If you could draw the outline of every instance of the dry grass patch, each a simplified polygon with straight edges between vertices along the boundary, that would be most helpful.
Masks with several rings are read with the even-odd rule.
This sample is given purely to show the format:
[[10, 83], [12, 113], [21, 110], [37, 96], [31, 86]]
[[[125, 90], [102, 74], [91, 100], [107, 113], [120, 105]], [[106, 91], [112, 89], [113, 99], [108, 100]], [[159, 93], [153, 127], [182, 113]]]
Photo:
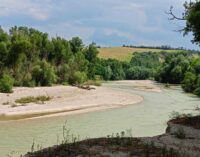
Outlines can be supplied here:
[[158, 49], [142, 48], [136, 48], [120, 47], [111, 47], [109, 48], [100, 48], [98, 49], [99, 53], [99, 57], [102, 58], [109, 59], [107, 58], [115, 59], [123, 61], [130, 61], [132, 57], [132, 54], [136, 52], [161, 52], [159, 51], [174, 52], [178, 50], [164, 50]]
[[15, 102], [21, 104], [35, 103], [39, 104], [37, 103], [44, 103], [45, 101], [49, 101], [53, 98], [52, 97], [46, 96], [40, 96], [36, 97], [30, 96], [29, 97], [25, 97], [15, 100]]

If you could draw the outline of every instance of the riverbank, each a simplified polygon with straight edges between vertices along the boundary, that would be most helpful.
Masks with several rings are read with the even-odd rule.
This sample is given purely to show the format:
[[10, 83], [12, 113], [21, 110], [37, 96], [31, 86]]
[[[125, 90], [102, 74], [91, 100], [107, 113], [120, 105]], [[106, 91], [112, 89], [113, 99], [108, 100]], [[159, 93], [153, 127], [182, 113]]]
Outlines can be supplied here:
[[[199, 129], [194, 128], [197, 126], [193, 124], [190, 126], [184, 124], [188, 122], [188, 117], [183, 118], [169, 121], [167, 126], [166, 133], [159, 136], [139, 138], [125, 137], [125, 133], [117, 134], [116, 137], [111, 137], [94, 139], [90, 139], [79, 142], [74, 142], [70, 144], [63, 144], [55, 146], [50, 148], [44, 149], [34, 153], [29, 153], [23, 157], [50, 157], [57, 156], [62, 157], [67, 156], [71, 157], [80, 156], [94, 156], [98, 157], [100, 156], [113, 157], [117, 156], [122, 157], [134, 156], [165, 157], [199, 157], [200, 151], [200, 134]], [[190, 120], [195, 120], [200, 118], [200, 116], [195, 117], [189, 117]], [[180, 134], [184, 134], [184, 137], [179, 137]], [[180, 128], [183, 131], [180, 133]]]
[[[105, 86], [99, 87], [94, 87], [94, 90], [86, 90], [75, 87], [69, 86], [55, 86], [51, 87], [38, 87], [32, 88], [18, 87], [14, 88], [14, 92], [10, 94], [6, 94], [0, 93], [0, 121], [11, 120], [17, 120], [22, 119], [43, 117], [50, 116], [66, 115], [71, 114], [76, 114], [95, 111], [109, 109], [114, 108], [118, 108], [139, 103], [143, 101], [143, 97], [135, 94], [131, 94], [120, 90], [115, 90]], [[152, 92], [159, 92], [161, 91], [159, 87], [155, 85], [152, 81], [116, 81], [117, 84], [122, 83], [123, 85], [126, 84], [133, 88], [140, 90], [144, 90]], [[44, 96], [52, 97], [49, 101], [41, 103], [16, 104], [15, 100], [26, 97], [31, 97]]]

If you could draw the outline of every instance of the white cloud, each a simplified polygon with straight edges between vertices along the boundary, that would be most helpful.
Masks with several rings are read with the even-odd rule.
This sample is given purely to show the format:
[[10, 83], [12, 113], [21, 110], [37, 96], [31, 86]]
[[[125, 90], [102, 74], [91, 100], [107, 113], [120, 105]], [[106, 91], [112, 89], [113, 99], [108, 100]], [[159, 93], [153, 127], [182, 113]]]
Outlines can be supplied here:
[[[87, 43], [94, 41], [98, 41], [112, 45], [125, 42], [134, 43], [150, 44], [154, 43], [170, 43], [171, 39], [167, 38], [169, 33], [176, 29], [176, 26], [168, 22], [168, 16], [163, 12], [167, 11], [173, 4], [175, 13], [179, 16], [184, 10], [183, 4], [186, 0], [0, 0], [0, 19], [1, 17], [3, 27], [18, 25], [26, 25], [37, 28], [41, 30], [49, 33], [53, 36], [57, 35], [65, 37], [69, 39], [73, 36], [79, 36], [84, 39]], [[175, 39], [173, 43], [178, 45], [180, 42], [179, 34], [172, 33], [169, 37]], [[190, 42], [190, 39], [184, 38], [182, 39], [184, 45], [184, 40]], [[32, 17], [29, 19], [27, 21], [27, 17]], [[32, 21], [33, 18], [37, 20]], [[26, 21], [22, 20], [26, 18]], [[185, 25], [181, 23], [180, 25]]]
[[127, 39], [131, 40], [135, 37], [129, 33], [125, 32], [126, 31], [121, 31], [117, 29], [102, 29], [102, 30], [105, 34], [105, 35], [109, 36], [110, 35], [115, 34], [120, 37], [123, 37]]
[[34, 27], [42, 31], [49, 33], [51, 37], [53, 37], [58, 36], [63, 37], [69, 40], [70, 39], [73, 37], [77, 36], [85, 40], [83, 41], [87, 43], [87, 44], [91, 42], [90, 39], [90, 38], [93, 34], [95, 30], [91, 27], [81, 26], [83, 25], [77, 25], [76, 23], [60, 22], [62, 23], [50, 24], [43, 26], [36, 26]]
[[7, 16], [23, 15], [30, 16], [38, 20], [44, 20], [48, 19], [51, 10], [50, 1], [48, 0], [41, 1], [35, 0], [36, 1], [30, 0], [0, 0], [0, 16]]

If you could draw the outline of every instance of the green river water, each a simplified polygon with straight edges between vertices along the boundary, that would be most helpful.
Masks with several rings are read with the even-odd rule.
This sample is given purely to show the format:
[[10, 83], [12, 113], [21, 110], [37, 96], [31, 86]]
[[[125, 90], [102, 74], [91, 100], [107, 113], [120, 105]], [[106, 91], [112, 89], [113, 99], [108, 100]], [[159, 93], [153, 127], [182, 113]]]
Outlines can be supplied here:
[[76, 115], [65, 116], [44, 118], [40, 119], [26, 120], [4, 122], [0, 122], [0, 157], [5, 157], [10, 154], [13, 154], [13, 157], [17, 157], [31, 150], [31, 146], [34, 140], [36, 144], [39, 144], [46, 147], [57, 144], [58, 142], [62, 140], [63, 125], [67, 120], [67, 125], [71, 132], [79, 136], [83, 139], [87, 137], [93, 138], [94, 137], [104, 137], [113, 133], [119, 133], [126, 130], [132, 130], [132, 135], [137, 137], [158, 135], [164, 133], [166, 128], [166, 123], [169, 119], [169, 115], [174, 111], [189, 113], [198, 105], [200, 105], [200, 99], [193, 95], [187, 94], [182, 91], [180, 87], [175, 87], [172, 89], [166, 89], [162, 88], [163, 92], [160, 93], [152, 92], [139, 91], [126, 85], [113, 83], [107, 83], [103, 85], [110, 88], [114, 88], [117, 90], [122, 90], [127, 92], [136, 94], [140, 95], [144, 97], [144, 101], [141, 103], [133, 105], [118, 109], [111, 109], [107, 110]]

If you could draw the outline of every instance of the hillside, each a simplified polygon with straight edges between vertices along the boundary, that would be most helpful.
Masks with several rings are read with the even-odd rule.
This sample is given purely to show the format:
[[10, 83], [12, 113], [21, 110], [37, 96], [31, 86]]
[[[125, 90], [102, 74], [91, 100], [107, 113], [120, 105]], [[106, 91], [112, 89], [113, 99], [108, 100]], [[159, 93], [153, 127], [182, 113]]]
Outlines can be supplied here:
[[178, 50], [164, 50], [158, 49], [142, 48], [137, 48], [121, 47], [108, 47], [106, 48], [101, 48], [97, 49], [99, 50], [99, 57], [101, 58], [105, 58], [105, 59], [109, 58], [116, 59], [123, 61], [130, 61], [132, 54], [136, 52], [159, 52], [161, 51], [174, 52]]

